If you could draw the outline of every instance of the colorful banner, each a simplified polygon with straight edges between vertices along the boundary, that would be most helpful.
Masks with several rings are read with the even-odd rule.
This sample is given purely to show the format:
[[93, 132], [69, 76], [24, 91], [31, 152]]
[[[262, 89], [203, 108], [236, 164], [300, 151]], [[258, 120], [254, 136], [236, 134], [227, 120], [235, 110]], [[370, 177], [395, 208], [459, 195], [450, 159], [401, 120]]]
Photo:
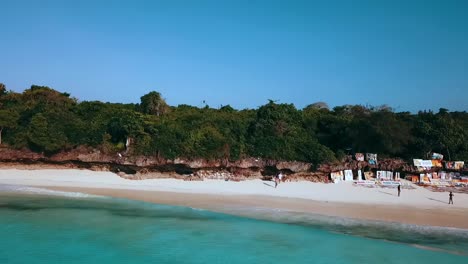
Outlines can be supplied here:
[[455, 165], [455, 162], [450, 161], [446, 161], [448, 162], [445, 162], [445, 168], [448, 169], [454, 169]]
[[340, 172], [332, 172], [330, 176], [331, 176], [331, 180], [335, 183], [339, 182], [344, 180], [344, 176], [343, 171], [338, 171]]
[[451, 183], [446, 181], [440, 181], [439, 184], [441, 186], [443, 186], [447, 187], [451, 185]]
[[442, 154], [438, 153], [437, 153], [434, 152], [432, 155], [432, 160], [443, 160], [443, 156], [444, 157]]
[[384, 179], [386, 176], [386, 175], [385, 171], [377, 171], [376, 178], [380, 180], [380, 179]]
[[429, 168], [433, 166], [432, 160], [413, 159], [414, 166], [419, 167], [425, 167]]
[[393, 172], [389, 171], [387, 171], [386, 174], [386, 179], [390, 179], [389, 180], [393, 179]]
[[429, 168], [433, 166], [432, 164], [432, 160], [422, 160], [421, 162], [421, 166], [423, 167], [427, 167]]
[[364, 172], [364, 177], [366, 180], [370, 180], [374, 178], [374, 175], [372, 171], [366, 171], [368, 172]]
[[345, 175], [345, 181], [353, 181], [353, 175], [352, 170], [346, 170], [344, 171]]
[[439, 175], [440, 179], [445, 180], [446, 178], [446, 172], [442, 171], [439, 173]]
[[395, 180], [399, 180], [400, 178], [400, 172], [396, 172], [395, 175]]
[[401, 184], [399, 183], [401, 182], [394, 181], [381, 181], [381, 184], [385, 186], [392, 187], [396, 187]]
[[366, 153], [366, 157], [369, 164], [372, 165], [377, 165], [377, 154], [370, 153]]
[[430, 183], [431, 179], [431, 174], [429, 173], [422, 173], [424, 174], [420, 174], [420, 182], [423, 183]]
[[366, 180], [362, 180], [360, 181], [355, 181], [354, 183], [358, 185], [375, 185], [375, 181]]
[[460, 170], [463, 169], [464, 165], [464, 161], [456, 161], [454, 165], [454, 169], [456, 170]]
[[431, 184], [434, 185], [440, 185], [440, 179], [431, 179]]
[[356, 160], [359, 161], [364, 161], [364, 154], [362, 153], [356, 153], [355, 156]]
[[449, 173], [447, 173], [446, 178], [447, 179], [451, 180], [456, 176], [455, 173], [451, 172]]
[[433, 159], [432, 162], [432, 166], [435, 167], [440, 167], [441, 169], [442, 165], [442, 164], [441, 160], [437, 160]]
[[393, 178], [393, 172], [389, 171], [377, 171], [377, 179], [382, 180], [392, 180]]

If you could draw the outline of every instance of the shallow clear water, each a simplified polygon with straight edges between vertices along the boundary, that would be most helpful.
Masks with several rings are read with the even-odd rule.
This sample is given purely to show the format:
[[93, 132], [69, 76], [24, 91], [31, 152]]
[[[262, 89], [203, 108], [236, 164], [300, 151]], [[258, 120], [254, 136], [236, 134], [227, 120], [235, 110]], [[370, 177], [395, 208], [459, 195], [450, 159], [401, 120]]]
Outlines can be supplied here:
[[[468, 237], [461, 230], [445, 230], [378, 224], [367, 222], [355, 222], [337, 218], [315, 217], [308, 215], [292, 215], [270, 212], [268, 217], [277, 216], [276, 221], [267, 221], [245, 218], [182, 207], [159, 205], [121, 199], [93, 197], [69, 197], [34, 195], [22, 195], [0, 192], [0, 263], [277, 263], [464, 263], [468, 263]], [[437, 250], [422, 249], [415, 246], [427, 246]]]

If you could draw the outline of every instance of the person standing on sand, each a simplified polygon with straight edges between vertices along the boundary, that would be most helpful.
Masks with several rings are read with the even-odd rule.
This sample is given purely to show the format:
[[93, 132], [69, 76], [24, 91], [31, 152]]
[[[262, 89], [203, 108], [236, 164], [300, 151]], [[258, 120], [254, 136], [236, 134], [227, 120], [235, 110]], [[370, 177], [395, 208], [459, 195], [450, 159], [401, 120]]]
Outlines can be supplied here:
[[280, 181], [281, 183], [283, 176], [283, 174], [280, 172], [278, 176], [279, 183]]
[[276, 175], [275, 178], [275, 188], [277, 188], [278, 183], [279, 179], [278, 181], [279, 178], [279, 175]]
[[401, 183], [400, 183], [397, 188], [398, 188], [398, 197], [400, 197], [401, 189]]
[[453, 206], [453, 199], [454, 193], [453, 195], [452, 191], [450, 191], [449, 196], [449, 204], [452, 204]]

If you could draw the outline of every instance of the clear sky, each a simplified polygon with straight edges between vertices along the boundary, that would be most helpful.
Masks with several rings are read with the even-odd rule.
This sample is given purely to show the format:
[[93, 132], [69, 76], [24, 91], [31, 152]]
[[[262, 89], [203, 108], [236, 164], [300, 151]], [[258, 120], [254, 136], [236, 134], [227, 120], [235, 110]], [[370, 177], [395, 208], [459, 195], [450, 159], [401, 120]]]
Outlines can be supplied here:
[[318, 101], [325, 101], [331, 106], [350, 104], [390, 105], [398, 111], [437, 110], [441, 107], [461, 111], [468, 110], [468, 1], [464, 0], [410, 0], [370, 0], [278, 1], [206, 0], [130, 1], [46, 1], [0, 0], [0, 82], [6, 83], [8, 90], [21, 91], [32, 84], [45, 85], [69, 93], [81, 100], [97, 100], [115, 102], [139, 102], [139, 97], [152, 90], [160, 91], [170, 105], [187, 104], [202, 106], [203, 99], [212, 107], [229, 104], [236, 108], [256, 108], [271, 99], [284, 103], [293, 103], [299, 108]]

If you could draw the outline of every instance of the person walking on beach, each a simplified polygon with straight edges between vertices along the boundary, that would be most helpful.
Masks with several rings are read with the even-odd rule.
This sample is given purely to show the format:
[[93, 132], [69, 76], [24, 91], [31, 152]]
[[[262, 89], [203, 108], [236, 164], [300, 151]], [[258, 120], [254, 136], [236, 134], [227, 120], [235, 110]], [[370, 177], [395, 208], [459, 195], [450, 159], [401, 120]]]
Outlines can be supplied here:
[[452, 191], [450, 191], [449, 196], [449, 204], [452, 204], [453, 206], [453, 199], [454, 193], [453, 195]]
[[400, 197], [401, 189], [401, 184], [399, 184], [397, 188], [398, 188], [398, 197]]
[[275, 183], [275, 188], [277, 188], [279, 175], [276, 175], [274, 179]]

